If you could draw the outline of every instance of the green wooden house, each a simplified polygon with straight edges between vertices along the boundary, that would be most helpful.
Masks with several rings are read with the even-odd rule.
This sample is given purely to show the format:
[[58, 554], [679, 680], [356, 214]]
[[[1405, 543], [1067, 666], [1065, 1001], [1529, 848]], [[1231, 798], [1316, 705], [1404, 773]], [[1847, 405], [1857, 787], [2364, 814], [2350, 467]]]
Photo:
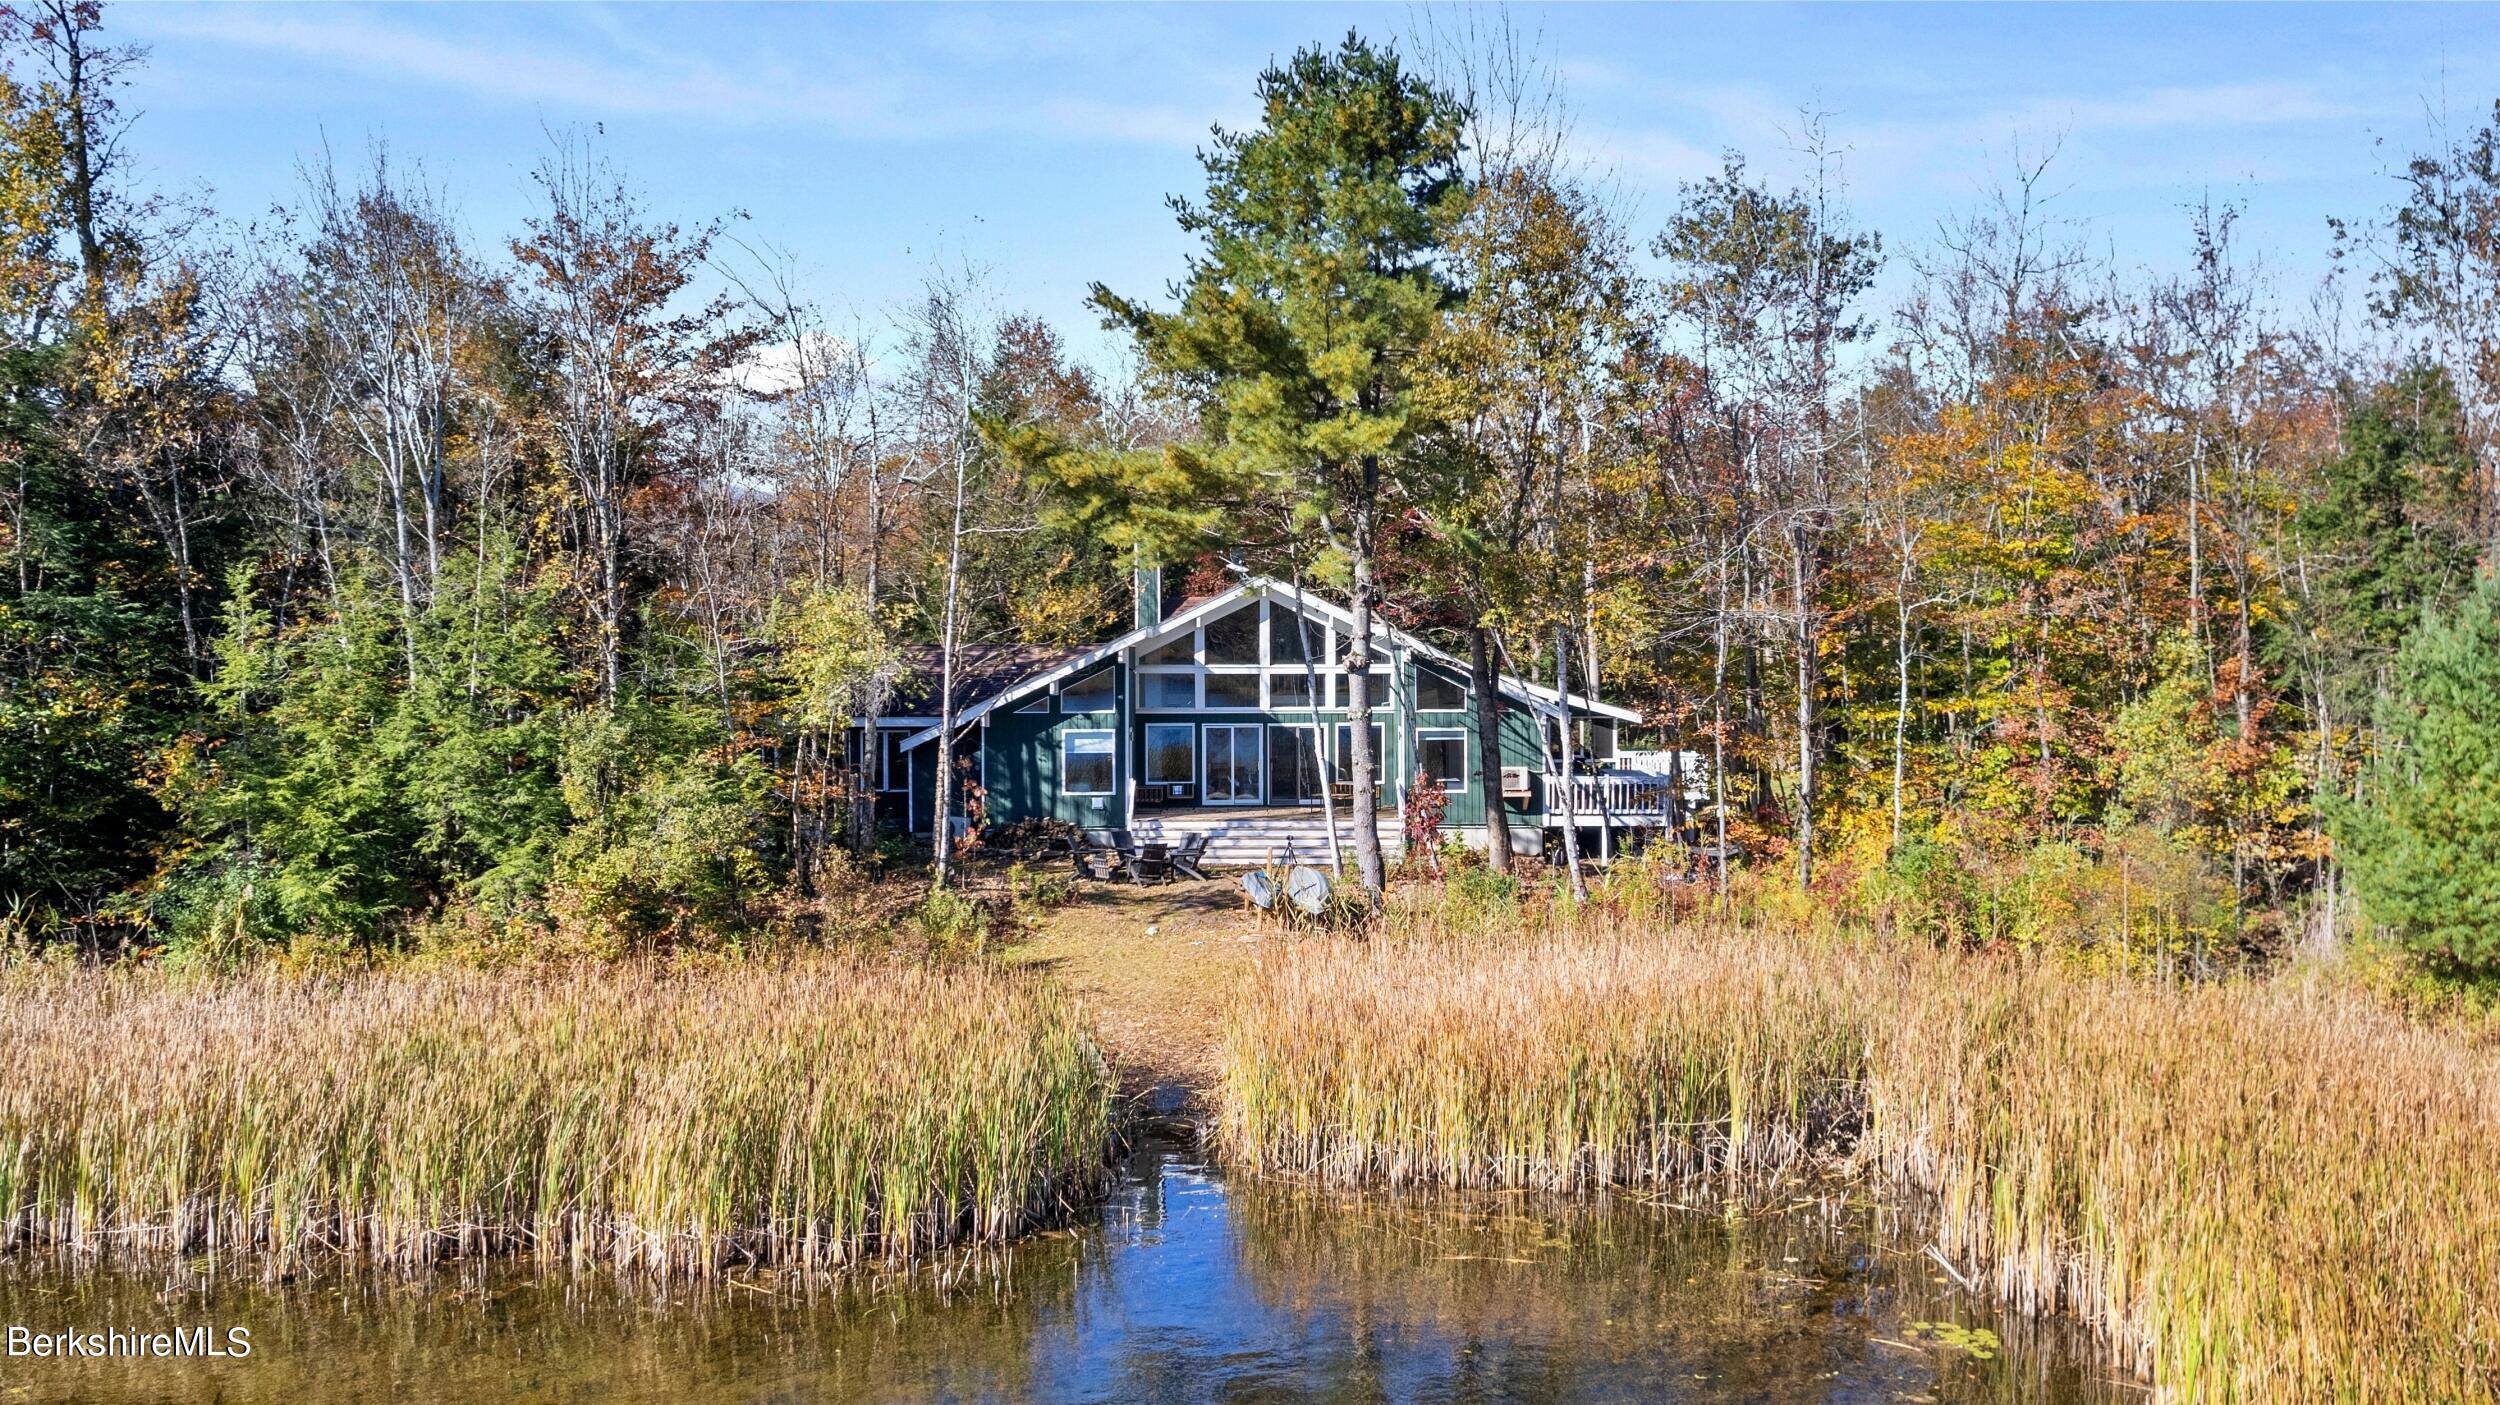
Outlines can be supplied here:
[[[1446, 795], [1442, 831], [1481, 845], [1485, 831], [1479, 776], [1488, 764], [1498, 769], [1516, 843], [1533, 852], [1570, 817], [1585, 830], [1590, 854], [1610, 849], [1621, 835], [1673, 822], [1680, 787], [1671, 771], [1616, 753], [1615, 728], [1641, 720], [1635, 712], [1575, 694], [1567, 713], [1592, 761], [1565, 779], [1555, 761], [1566, 710], [1552, 689], [1502, 674], [1498, 756], [1484, 756], [1465, 661], [1397, 629], [1376, 626], [1373, 724], [1383, 775], [1377, 794], [1358, 807], [1348, 777], [1347, 681], [1341, 661], [1352, 618], [1341, 605], [1257, 575], [1217, 594], [1177, 602], [1167, 616], [1159, 575], [1141, 571], [1136, 622], [1126, 634], [1092, 647], [971, 646], [957, 650], [958, 754], [983, 792], [988, 825], [1051, 817], [1087, 829], [1128, 829], [1137, 839], [1175, 841], [1194, 830], [1207, 834], [1212, 863], [1260, 863], [1325, 853], [1327, 812], [1333, 808], [1341, 836], [1367, 810], [1392, 853], [1403, 839], [1402, 803], [1428, 785]], [[932, 664], [879, 730], [880, 815], [916, 836], [933, 832], [937, 732]]]

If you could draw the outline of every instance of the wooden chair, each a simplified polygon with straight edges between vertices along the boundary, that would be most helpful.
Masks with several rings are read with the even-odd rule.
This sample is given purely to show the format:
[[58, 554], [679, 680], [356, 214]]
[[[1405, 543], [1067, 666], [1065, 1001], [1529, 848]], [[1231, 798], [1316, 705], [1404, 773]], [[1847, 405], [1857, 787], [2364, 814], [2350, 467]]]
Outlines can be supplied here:
[[1172, 852], [1169, 860], [1173, 873], [1193, 880], [1205, 881], [1207, 876], [1199, 866], [1208, 846], [1210, 836], [1203, 831], [1187, 834]]
[[1078, 875], [1104, 881], [1113, 881], [1128, 875], [1132, 849], [1125, 841], [1127, 832], [1123, 830], [1086, 830], [1075, 852], [1074, 861]]
[[1150, 842], [1142, 845], [1127, 861], [1129, 876], [1139, 886], [1171, 881], [1174, 865], [1166, 845]]

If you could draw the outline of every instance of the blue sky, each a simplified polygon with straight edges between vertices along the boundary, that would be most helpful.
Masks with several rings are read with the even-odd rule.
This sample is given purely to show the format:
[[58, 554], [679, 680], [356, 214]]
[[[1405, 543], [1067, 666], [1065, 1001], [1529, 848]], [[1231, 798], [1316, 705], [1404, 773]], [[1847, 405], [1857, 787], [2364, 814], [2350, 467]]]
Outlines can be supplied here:
[[[607, 149], [665, 215], [689, 221], [742, 209], [741, 235], [787, 249], [819, 296], [875, 321], [936, 256], [988, 265], [1001, 302], [1048, 317], [1088, 351], [1104, 344], [1082, 302], [1090, 280], [1154, 294], [1178, 271], [1186, 246], [1161, 201], [1200, 184], [1193, 151], [1211, 123], [1247, 121], [1256, 72], [1271, 60], [1355, 26], [1380, 39], [1411, 33], [1421, 12], [1407, 6], [286, 6], [160, 5], [117, 8], [108, 26], [154, 50], [131, 101], [144, 114], [132, 145], [158, 184], [205, 186], [220, 213], [246, 219], [289, 197], [298, 163], [327, 142], [352, 161], [377, 136], [447, 189], [474, 235], [497, 240], [519, 226], [548, 130], [598, 123]], [[1822, 110], [1847, 154], [1851, 207], [1898, 252], [1912, 252], [2026, 152], [2058, 142], [2055, 208], [2126, 266], [2176, 267], [2185, 239], [2183, 207], [2208, 194], [2246, 206], [2244, 229], [2293, 299], [2326, 267], [2326, 217], [2371, 215], [2442, 104], [2461, 127], [2500, 98], [2500, 9], [2475, 6], [1675, 6], [1512, 6], [1513, 23], [1540, 39], [1569, 81], [1581, 147], [1614, 180], [1644, 235], [1673, 207], [1678, 182], [1708, 172], [1727, 146], [1780, 174], [1802, 108]]]

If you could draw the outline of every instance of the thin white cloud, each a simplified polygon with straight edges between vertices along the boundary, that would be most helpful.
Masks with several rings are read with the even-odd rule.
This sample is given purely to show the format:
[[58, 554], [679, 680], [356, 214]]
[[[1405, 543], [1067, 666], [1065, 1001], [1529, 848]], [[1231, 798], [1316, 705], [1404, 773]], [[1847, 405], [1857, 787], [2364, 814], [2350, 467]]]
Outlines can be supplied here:
[[2102, 97], [2034, 100], [2002, 116], [1997, 125], [2052, 126], [2079, 132], [2109, 131], [2148, 132], [2185, 128], [2205, 130], [2347, 120], [2373, 115], [2379, 110], [2328, 95], [2310, 83], [2276, 81], [2154, 88]]
[[566, 116], [643, 116], [745, 126], [795, 124], [822, 127], [854, 139], [905, 142], [980, 135], [1112, 142], [1189, 149], [1223, 112], [1085, 98], [1021, 102], [995, 87], [921, 73], [889, 53], [746, 54], [735, 63], [669, 47], [599, 11], [584, 11], [576, 43], [541, 35], [470, 28], [455, 36], [348, 10], [206, 8], [144, 10], [148, 34], [230, 47], [361, 77], [384, 78], [464, 92], [483, 99], [541, 107]]
[[2101, 136], [2138, 140], [2167, 133], [2195, 133], [2206, 143], [2219, 133], [2315, 123], [2347, 123], [2378, 114], [2380, 110], [2329, 95], [2317, 83], [2268, 81], [2191, 86], [2168, 86], [2079, 97], [2042, 96], [1974, 115], [1883, 121], [1847, 126], [1854, 145], [1900, 159], [1998, 146], [2019, 138], [2030, 144], [2064, 138], [2070, 142]]
[[1609, 128], [1585, 124], [1573, 130], [1572, 153], [1586, 161], [1592, 170], [1635, 188], [1669, 189], [1714, 173], [1721, 168], [1721, 152], [1665, 130]]
[[2392, 109], [2339, 97], [2322, 81], [2277, 80], [2155, 87], [2078, 96], [2045, 95], [1965, 113], [1935, 112], [1920, 116], [1862, 119], [1840, 104], [1827, 104], [1810, 95], [1786, 100], [1755, 84], [1682, 85], [1660, 95], [1657, 106], [1678, 116], [1673, 132], [1590, 134], [1629, 173], [1688, 180], [1696, 154], [1731, 147], [1772, 166], [1795, 141], [1808, 112], [1827, 111], [1830, 134], [1846, 153], [1892, 172], [1934, 157], [2002, 146], [2017, 135], [2027, 142], [2105, 136], [2138, 138], [2169, 132], [2213, 133], [2315, 123], [2347, 122], [2390, 115]]

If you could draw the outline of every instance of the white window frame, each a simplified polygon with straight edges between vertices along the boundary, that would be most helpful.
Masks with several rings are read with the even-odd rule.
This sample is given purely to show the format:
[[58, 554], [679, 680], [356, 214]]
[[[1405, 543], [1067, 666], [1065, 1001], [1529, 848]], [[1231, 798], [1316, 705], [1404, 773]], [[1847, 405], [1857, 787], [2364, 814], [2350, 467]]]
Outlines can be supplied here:
[[[1396, 707], [1398, 702], [1398, 679], [1396, 671], [1383, 663], [1376, 663], [1368, 672], [1374, 684], [1370, 701], [1374, 711]], [[1331, 710], [1346, 710], [1351, 708], [1352, 691], [1349, 674], [1341, 666], [1327, 674], [1331, 681], [1330, 688]]]
[[[1329, 739], [1331, 754], [1326, 758], [1329, 781], [1351, 781], [1350, 761], [1352, 721], [1340, 719], [1331, 724]], [[1369, 723], [1370, 731], [1380, 734], [1379, 743], [1373, 748], [1376, 770], [1375, 784], [1385, 789], [1392, 779], [1386, 747], [1386, 727], [1380, 720]]]
[[[1218, 665], [1200, 670], [1199, 711], [1223, 714], [1259, 713], [1265, 710], [1264, 669], [1255, 665]], [[1255, 684], [1253, 701], [1246, 704], [1220, 704], [1213, 702], [1213, 679], [1220, 677], [1249, 678]]]
[[[1276, 798], [1273, 769], [1278, 763], [1277, 733], [1309, 738], [1320, 787], [1324, 787], [1331, 783], [1330, 766], [1326, 753], [1326, 727], [1314, 728], [1307, 721], [1267, 723], [1266, 752], [1262, 759], [1262, 782], [1267, 787], [1271, 802], [1281, 805], [1288, 802]], [[1315, 793], [1289, 803], [1316, 808], [1323, 804], [1323, 796]], [[1294, 778], [1299, 789], [1299, 775]]]
[[[1148, 785], [1196, 785], [1199, 768], [1197, 726], [1188, 722], [1153, 722], [1145, 725], [1143, 780]], [[1188, 742], [1183, 749], [1189, 760], [1189, 773], [1178, 777], [1160, 776], [1153, 774], [1154, 760], [1158, 753], [1154, 734], [1158, 731], [1176, 731], [1183, 732]]]
[[[1151, 712], [1181, 710], [1198, 711], [1202, 701], [1201, 679], [1204, 671], [1194, 666], [1155, 665], [1139, 667], [1138, 710]], [[1184, 678], [1190, 683], [1190, 698], [1186, 704], [1171, 704], [1156, 699], [1153, 689], [1154, 681], [1168, 678]]]
[[[1075, 797], [1108, 796], [1117, 793], [1118, 783], [1117, 730], [1104, 728], [1063, 728], [1060, 732], [1060, 788], [1063, 795]], [[1076, 789], [1071, 784], [1071, 743], [1080, 738], [1100, 738], [1105, 749], [1100, 753], [1110, 762], [1110, 779], [1102, 790]]]
[[[1270, 667], [1268, 671], [1267, 696], [1270, 711], [1308, 711], [1314, 703], [1306, 700], [1282, 701], [1278, 699], [1276, 682], [1283, 677], [1301, 681], [1306, 677], [1301, 664]], [[1333, 692], [1328, 680], [1330, 675], [1323, 668], [1317, 676], [1318, 691], [1317, 704], [1322, 710], [1328, 710]]]
[[[1139, 668], [1149, 670], [1182, 670], [1195, 668], [1203, 662], [1202, 649], [1203, 642], [1197, 627], [1193, 625], [1190, 629], [1165, 640], [1149, 649], [1139, 650], [1136, 655]], [[1150, 661], [1149, 656], [1185, 641], [1188, 645], [1188, 660], [1178, 663]]]
[[[1268, 640], [1264, 659], [1272, 669], [1299, 671], [1305, 666], [1301, 661], [1278, 660], [1273, 645], [1274, 632], [1281, 620], [1288, 628], [1299, 628], [1295, 623], [1300, 612], [1288, 607], [1279, 608], [1271, 605], [1264, 637]], [[1337, 656], [1333, 627], [1326, 619], [1311, 620], [1314, 645], [1320, 656], [1310, 662], [1324, 676], [1331, 671], [1331, 663]]]
[[[877, 734], [877, 751], [875, 789], [878, 794], [908, 793], [916, 753], [899, 749], [899, 743], [913, 733], [910, 728], [880, 728]], [[898, 770], [902, 773], [899, 779], [893, 773]], [[893, 765], [893, 761], [900, 761], [900, 766]], [[891, 759], [887, 752], [893, 747]]]
[[[1200, 666], [1211, 670], [1245, 669], [1254, 670], [1265, 666], [1268, 654], [1266, 624], [1267, 608], [1266, 601], [1253, 601], [1200, 622], [1196, 627], [1197, 643], [1194, 653]], [[1247, 662], [1230, 661], [1218, 663], [1211, 658], [1207, 634], [1208, 626], [1245, 614], [1254, 620], [1254, 639], [1253, 658]]]
[[[1297, 611], [1277, 601], [1249, 601], [1217, 618], [1229, 618], [1235, 613], [1255, 611], [1260, 623], [1257, 663], [1208, 663], [1205, 620], [1149, 649], [1138, 650], [1133, 670], [1139, 712], [1187, 711], [1228, 715], [1308, 708], [1311, 703], [1277, 703], [1272, 678], [1279, 675], [1302, 677], [1305, 663], [1279, 661], [1274, 642], [1278, 628], [1298, 628]], [[1311, 624], [1319, 659], [1308, 665], [1319, 676], [1318, 708], [1334, 710], [1341, 691], [1335, 679], [1339, 671], [1330, 661], [1338, 658], [1340, 643], [1333, 627], [1325, 619], [1313, 618]], [[1259, 697], [1255, 703], [1217, 704], [1210, 702], [1210, 677], [1259, 675]], [[1191, 703], [1185, 706], [1155, 702], [1151, 694], [1154, 679], [1185, 676], [1193, 680]], [[1186, 640], [1191, 663], [1148, 663], [1147, 655]]]
[[[1199, 729], [1199, 767], [1202, 777], [1198, 792], [1202, 804], [1209, 806], [1255, 806], [1265, 802], [1268, 763], [1267, 732], [1274, 725], [1251, 721], [1238, 722], [1227, 721], [1207, 724]], [[1248, 794], [1235, 794], [1219, 799], [1212, 792], [1214, 771], [1207, 758], [1207, 751], [1217, 731], [1225, 732], [1228, 752], [1227, 778], [1236, 778], [1240, 770], [1239, 743], [1244, 733], [1250, 734], [1258, 753], [1249, 766], [1251, 784]]]
[[1433, 778], [1444, 794], [1457, 794], [1466, 790], [1472, 759], [1470, 753], [1474, 750], [1468, 734], [1463, 728], [1447, 727], [1417, 728], [1415, 733], [1417, 769], [1422, 770], [1424, 746], [1435, 741], [1456, 739], [1460, 748], [1459, 775], [1447, 776], [1435, 774]]
[[[1070, 680], [1059, 689], [1060, 711], [1068, 715], [1091, 715], [1117, 711], [1118, 705], [1118, 669], [1114, 666], [1105, 666], [1081, 677]], [[1105, 681], [1108, 695], [1104, 704], [1100, 707], [1071, 705], [1069, 694], [1079, 684], [1090, 682], [1098, 677]]]
[[1458, 705], [1447, 707], [1426, 704], [1421, 697], [1425, 679], [1443, 676], [1427, 666], [1418, 665], [1415, 670], [1415, 711], [1442, 713], [1465, 712], [1472, 700], [1472, 686], [1468, 681], [1460, 680], [1455, 682], [1459, 697]]

